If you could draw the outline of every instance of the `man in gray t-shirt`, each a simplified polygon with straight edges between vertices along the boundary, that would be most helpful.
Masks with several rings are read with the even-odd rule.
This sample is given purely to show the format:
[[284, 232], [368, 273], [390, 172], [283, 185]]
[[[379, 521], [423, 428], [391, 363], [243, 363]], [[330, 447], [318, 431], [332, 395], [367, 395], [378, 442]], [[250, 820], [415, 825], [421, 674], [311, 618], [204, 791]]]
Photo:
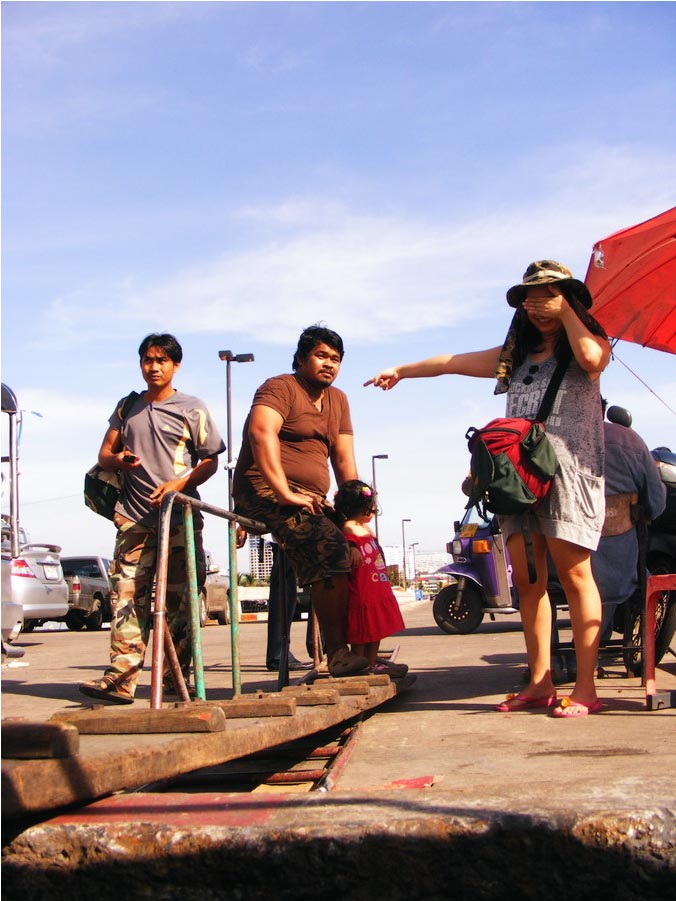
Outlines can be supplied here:
[[[101, 468], [122, 473], [122, 491], [113, 517], [117, 535], [111, 571], [111, 627], [110, 664], [101, 680], [80, 684], [81, 693], [109, 703], [132, 703], [149, 636], [151, 601], [158, 546], [158, 509], [165, 494], [175, 491], [200, 499], [196, 489], [217, 471], [217, 456], [226, 449], [211, 414], [202, 401], [173, 389], [173, 379], [180, 367], [183, 351], [173, 335], [147, 335], [139, 349], [141, 372], [148, 388], [123, 412], [124, 398], [115, 408], [98, 455]], [[171, 523], [166, 599], [167, 621], [184, 678], [189, 679], [191, 656], [190, 616], [186, 582], [185, 537], [179, 510]], [[202, 536], [202, 516], [195, 510], [194, 521], [198, 586], [203, 584], [206, 575]], [[165, 691], [176, 689], [165, 669]]]

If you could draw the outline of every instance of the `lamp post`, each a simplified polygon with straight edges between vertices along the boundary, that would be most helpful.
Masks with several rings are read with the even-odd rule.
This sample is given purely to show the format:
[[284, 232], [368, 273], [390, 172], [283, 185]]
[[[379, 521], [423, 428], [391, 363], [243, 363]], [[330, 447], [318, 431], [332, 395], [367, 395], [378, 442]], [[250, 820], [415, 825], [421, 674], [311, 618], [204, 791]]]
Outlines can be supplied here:
[[402, 586], [405, 592], [407, 587], [406, 570], [406, 554], [405, 531], [405, 523], [411, 522], [411, 518], [401, 519], [402, 529], [402, 543], [403, 565], [403, 573]]
[[232, 436], [231, 413], [231, 362], [242, 363], [254, 361], [254, 355], [250, 353], [234, 355], [229, 349], [224, 351], [219, 351], [219, 359], [226, 362], [226, 399], [227, 433], [226, 439], [227, 445], [228, 498], [228, 510], [232, 513], [233, 506], [232, 485], [233, 479]]
[[415, 549], [419, 542], [415, 542], [410, 545], [412, 554], [413, 564], [413, 581], [414, 597], [416, 590], [416, 553]]
[[[389, 459], [387, 454], [379, 454], [377, 455], [372, 455], [372, 487], [377, 499], [376, 477], [375, 464], [375, 460]], [[379, 543], [378, 521], [378, 513], [376, 509], [374, 521], [376, 541]]]
[[[238, 579], [237, 571], [236, 524], [234, 520], [228, 520], [229, 583], [230, 587], [229, 596], [232, 653], [233, 689], [236, 695], [241, 693], [241, 684], [239, 684], [239, 673], [238, 610], [237, 585]], [[233, 494], [232, 490], [233, 480], [232, 434], [231, 407], [231, 362], [244, 363], [254, 361], [254, 355], [250, 353], [234, 355], [231, 350], [219, 351], [219, 359], [226, 362], [226, 379], [227, 455], [228, 499], [228, 511], [233, 512]]]

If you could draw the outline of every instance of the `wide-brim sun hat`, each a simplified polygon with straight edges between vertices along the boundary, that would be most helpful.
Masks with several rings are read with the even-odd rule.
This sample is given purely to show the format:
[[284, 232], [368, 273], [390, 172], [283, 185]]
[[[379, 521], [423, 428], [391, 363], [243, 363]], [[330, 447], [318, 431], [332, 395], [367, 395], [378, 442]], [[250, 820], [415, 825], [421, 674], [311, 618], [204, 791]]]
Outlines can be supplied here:
[[584, 283], [573, 277], [572, 273], [568, 268], [553, 260], [539, 260], [530, 264], [524, 273], [522, 283], [512, 287], [507, 291], [506, 296], [509, 305], [514, 308], [518, 308], [525, 300], [527, 288], [545, 284], [566, 284], [571, 287], [573, 296], [582, 304], [585, 309], [589, 310], [592, 305], [592, 296]]

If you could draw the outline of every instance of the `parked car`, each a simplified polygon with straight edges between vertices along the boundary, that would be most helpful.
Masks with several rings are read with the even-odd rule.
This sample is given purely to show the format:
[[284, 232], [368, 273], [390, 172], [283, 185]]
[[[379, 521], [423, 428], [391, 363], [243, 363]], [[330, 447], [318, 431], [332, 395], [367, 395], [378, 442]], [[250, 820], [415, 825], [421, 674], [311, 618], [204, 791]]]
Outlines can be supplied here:
[[200, 595], [200, 623], [203, 627], [209, 619], [216, 619], [220, 625], [230, 624], [229, 603], [229, 576], [221, 573], [219, 564], [213, 563], [210, 553], [206, 552], [207, 573], [204, 587]]
[[[15, 394], [8, 386], [2, 383], [1, 390], [1, 406], [3, 414], [7, 415], [7, 453], [2, 453], [2, 464], [7, 464], [7, 472], [4, 468], [1, 473], [3, 498], [5, 493], [5, 484], [9, 489], [9, 515], [2, 515], [3, 532], [2, 536], [1, 593], [2, 661], [7, 657], [21, 657], [24, 652], [22, 648], [13, 648], [10, 643], [18, 637], [23, 626], [23, 609], [21, 603], [12, 596], [12, 557], [18, 553], [19, 541], [17, 515], [18, 499], [17, 485], [18, 479], [18, 426], [21, 414]], [[3, 436], [5, 432], [3, 415]]]
[[94, 555], [92, 556], [68, 556], [60, 558], [65, 578], [68, 585], [68, 611], [64, 619], [69, 629], [76, 631], [84, 629], [93, 631], [100, 630], [104, 622], [110, 622], [112, 615], [110, 601], [111, 587], [109, 572], [111, 563], [109, 559]]
[[18, 658], [24, 655], [24, 648], [12, 646], [12, 642], [18, 638], [23, 626], [23, 609], [21, 604], [12, 598], [11, 573], [11, 555], [2, 553], [2, 577], [1, 588], [2, 592], [1, 613], [2, 657], [3, 663], [6, 657]]
[[60, 545], [31, 542], [28, 535], [20, 526], [19, 509], [19, 439], [22, 414], [14, 392], [3, 382], [1, 391], [2, 403], [2, 413], [8, 416], [8, 453], [2, 455], [2, 463], [8, 465], [9, 515], [2, 514], [2, 551], [3, 583], [9, 584], [11, 603], [21, 604], [23, 616], [23, 631], [30, 631], [37, 625], [64, 616], [68, 608], [68, 589], [64, 579], [60, 561]]
[[17, 557], [11, 555], [10, 524], [3, 520], [2, 533], [2, 550], [3, 568], [9, 572], [12, 602], [21, 605], [23, 616], [23, 632], [29, 632], [48, 621], [57, 621], [64, 617], [68, 611], [68, 587], [64, 578], [60, 558], [61, 546], [53, 544], [31, 542], [25, 530], [19, 529], [20, 538]]

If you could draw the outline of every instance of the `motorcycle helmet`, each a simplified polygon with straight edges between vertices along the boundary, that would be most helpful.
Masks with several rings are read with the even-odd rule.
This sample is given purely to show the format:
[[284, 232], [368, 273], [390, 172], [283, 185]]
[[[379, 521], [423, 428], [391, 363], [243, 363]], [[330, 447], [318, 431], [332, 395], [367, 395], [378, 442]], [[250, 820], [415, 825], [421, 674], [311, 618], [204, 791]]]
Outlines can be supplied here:
[[630, 411], [625, 408], [615, 405], [606, 408], [606, 417], [609, 422], [630, 428], [632, 424], [632, 415]]
[[659, 447], [652, 450], [651, 454], [653, 458], [657, 463], [662, 481], [668, 486], [672, 488], [676, 488], [676, 454], [666, 447]]

